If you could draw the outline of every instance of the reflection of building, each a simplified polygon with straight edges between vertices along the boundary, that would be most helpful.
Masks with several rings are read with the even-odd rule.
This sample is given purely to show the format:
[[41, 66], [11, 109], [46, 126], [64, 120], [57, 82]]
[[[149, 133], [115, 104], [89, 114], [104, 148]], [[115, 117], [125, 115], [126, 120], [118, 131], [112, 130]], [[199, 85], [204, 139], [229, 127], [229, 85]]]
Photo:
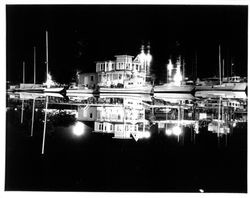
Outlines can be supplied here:
[[146, 129], [148, 122], [145, 118], [145, 108], [140, 100], [124, 98], [122, 104], [117, 104], [113, 106], [109, 106], [105, 105], [97, 107], [97, 116], [94, 128], [94, 132], [107, 133], [114, 133], [114, 138], [125, 139], [130, 139], [132, 135], [136, 140], [144, 137], [148, 137], [149, 133]]
[[78, 120], [85, 121], [95, 121], [97, 116], [97, 107], [87, 105], [87, 106], [84, 107], [80, 106], [78, 108]]
[[208, 131], [212, 131], [210, 132], [224, 134], [230, 133], [230, 129], [229, 125], [227, 125], [221, 120], [222, 121], [214, 120], [212, 122], [208, 124]]
[[135, 59], [133, 59], [133, 56], [125, 55], [119, 55], [115, 56], [117, 60], [111, 61], [96, 62], [96, 71], [98, 74], [98, 84], [99, 86], [110, 87], [110, 86], [115, 87], [119, 86], [124, 87], [141, 86], [145, 85], [146, 81], [146, 77], [149, 76], [150, 70], [150, 62], [152, 58], [149, 51], [146, 55], [144, 52], [144, 48], [142, 46], [142, 49], [141, 54], [137, 55]]

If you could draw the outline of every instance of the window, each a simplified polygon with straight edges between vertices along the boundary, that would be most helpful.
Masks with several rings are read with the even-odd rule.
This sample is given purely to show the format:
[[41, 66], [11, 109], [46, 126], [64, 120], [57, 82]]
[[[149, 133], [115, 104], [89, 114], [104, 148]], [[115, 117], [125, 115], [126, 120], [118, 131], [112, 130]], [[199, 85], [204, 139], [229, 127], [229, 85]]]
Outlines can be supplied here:
[[119, 74], [119, 79], [122, 79], [122, 74]]
[[117, 80], [118, 78], [118, 74], [113, 74], [113, 80]]
[[93, 115], [91, 114], [93, 113], [90, 113], [90, 117], [91, 119]]
[[99, 130], [102, 130], [102, 124], [99, 124]]
[[93, 81], [94, 80], [94, 76], [91, 76], [91, 81]]

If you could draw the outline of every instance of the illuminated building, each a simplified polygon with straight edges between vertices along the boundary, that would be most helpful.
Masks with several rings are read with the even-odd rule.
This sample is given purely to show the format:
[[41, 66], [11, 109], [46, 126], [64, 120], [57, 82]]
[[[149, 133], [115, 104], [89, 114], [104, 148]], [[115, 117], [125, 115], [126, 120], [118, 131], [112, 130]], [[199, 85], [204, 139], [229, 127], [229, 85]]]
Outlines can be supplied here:
[[77, 81], [78, 87], [84, 87], [88, 88], [93, 89], [96, 87], [97, 83], [97, 74], [95, 73], [77, 73]]
[[123, 87], [144, 86], [146, 83], [146, 78], [151, 75], [150, 74], [150, 65], [152, 58], [150, 54], [149, 45], [148, 48], [147, 53], [144, 52], [144, 46], [142, 46], [141, 51], [142, 52], [135, 57], [128, 55], [116, 55], [116, 60], [113, 61], [109, 60], [111, 61], [96, 62], [96, 71], [98, 75], [98, 85], [101, 87], [115, 87], [119, 86]]

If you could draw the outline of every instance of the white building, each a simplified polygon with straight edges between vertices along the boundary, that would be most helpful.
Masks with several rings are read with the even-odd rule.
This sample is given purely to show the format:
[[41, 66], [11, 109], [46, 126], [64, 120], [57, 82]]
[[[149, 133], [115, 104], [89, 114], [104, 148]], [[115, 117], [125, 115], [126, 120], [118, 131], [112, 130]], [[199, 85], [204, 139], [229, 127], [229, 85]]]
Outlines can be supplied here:
[[78, 87], [84, 87], [88, 88], [93, 89], [96, 87], [97, 83], [97, 74], [95, 73], [79, 73], [81, 74], [77, 74], [77, 81]]
[[109, 60], [111, 61], [96, 62], [96, 71], [98, 75], [98, 85], [102, 87], [116, 87], [120, 85], [121, 86], [125, 87], [140, 86], [144, 86], [146, 83], [146, 77], [150, 75], [150, 63], [152, 58], [150, 54], [150, 53], [149, 49], [146, 55], [144, 51], [144, 47], [142, 47], [142, 49], [141, 53], [134, 58], [133, 56], [127, 55], [116, 55], [116, 60], [113, 61]]

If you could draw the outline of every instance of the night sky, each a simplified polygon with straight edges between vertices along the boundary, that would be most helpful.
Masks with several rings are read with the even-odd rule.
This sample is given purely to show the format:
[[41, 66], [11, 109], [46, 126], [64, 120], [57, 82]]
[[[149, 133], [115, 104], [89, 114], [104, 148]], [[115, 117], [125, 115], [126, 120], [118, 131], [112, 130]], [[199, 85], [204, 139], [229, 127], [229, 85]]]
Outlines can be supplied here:
[[45, 30], [49, 31], [49, 70], [55, 80], [62, 83], [70, 82], [76, 71], [89, 72], [95, 72], [95, 61], [113, 60], [115, 55], [124, 54], [136, 56], [140, 51], [141, 44], [150, 42], [153, 59], [151, 72], [156, 74], [158, 81], [163, 81], [166, 77], [166, 67], [169, 57], [175, 57], [180, 52], [185, 59], [187, 76], [192, 78], [195, 70], [195, 54], [197, 54], [197, 74], [200, 78], [218, 75], [218, 47], [220, 43], [222, 50], [222, 57], [225, 61], [225, 74], [231, 74], [230, 62], [234, 63], [233, 73], [238, 75], [247, 76], [247, 23], [248, 6], [223, 6], [163, 5], [68, 5], [6, 5], [7, 22], [7, 81], [18, 83], [22, 81], [22, 61], [26, 61], [26, 82], [33, 83], [33, 46], [37, 47], [37, 82], [44, 82], [46, 70], [45, 59]]

